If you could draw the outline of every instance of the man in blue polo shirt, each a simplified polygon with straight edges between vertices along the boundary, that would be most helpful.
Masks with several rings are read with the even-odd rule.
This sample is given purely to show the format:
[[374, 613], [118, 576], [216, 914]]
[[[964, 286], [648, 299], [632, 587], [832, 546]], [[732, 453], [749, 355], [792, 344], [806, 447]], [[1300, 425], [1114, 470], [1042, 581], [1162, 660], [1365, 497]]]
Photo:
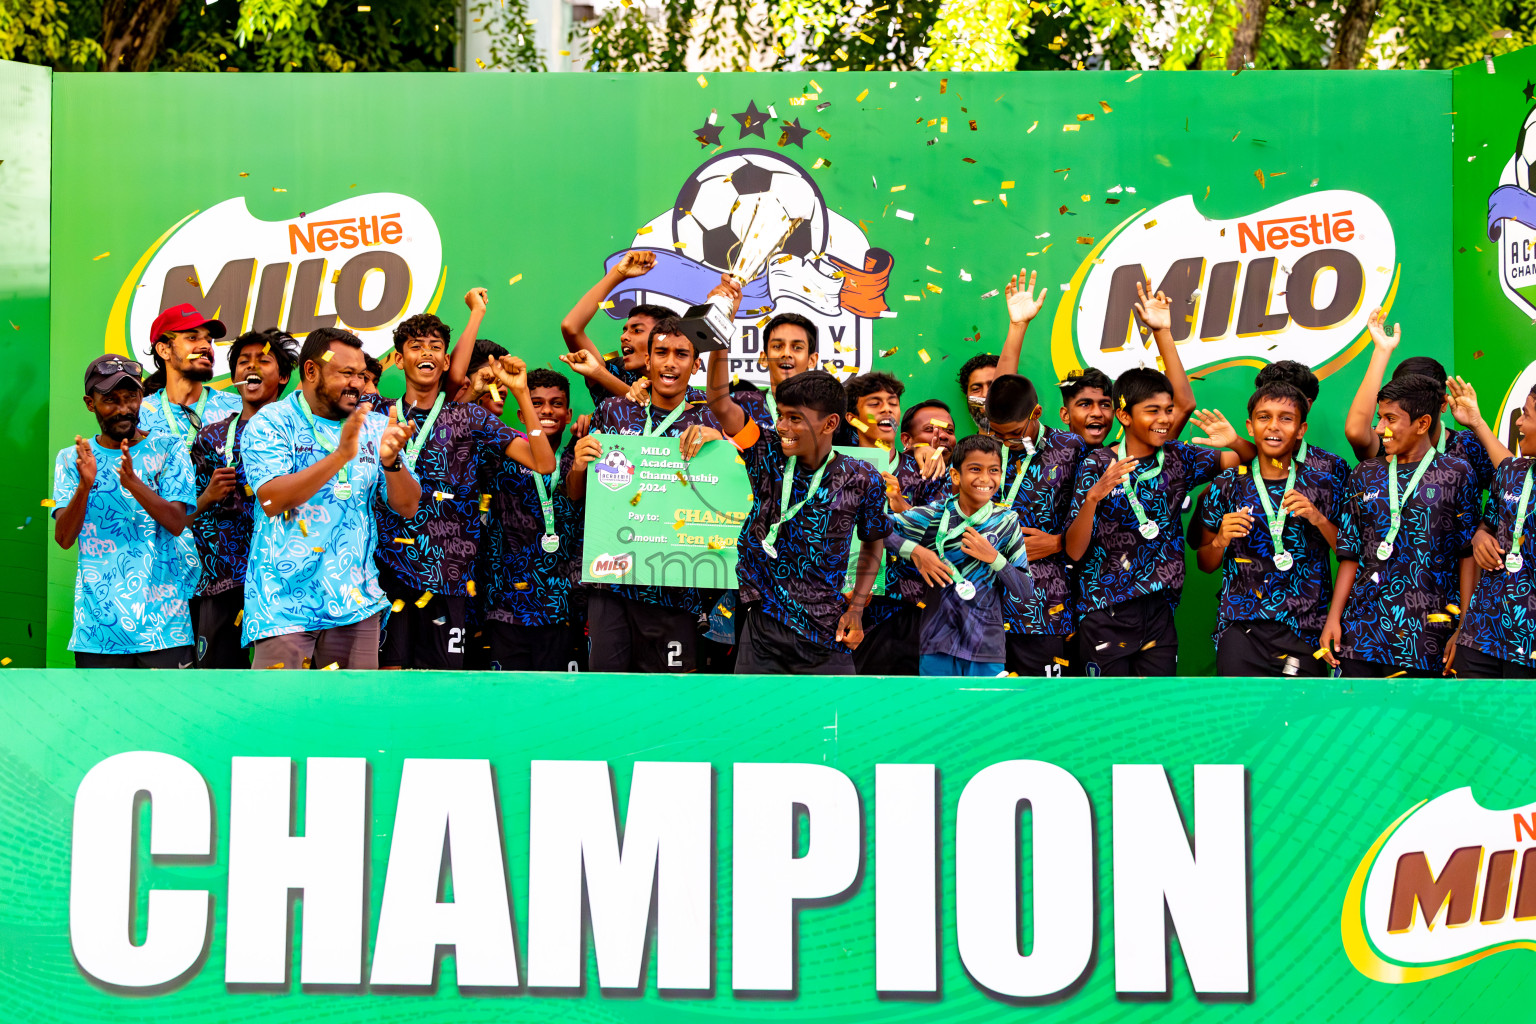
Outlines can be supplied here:
[[90, 439], [80, 437], [57, 454], [54, 491], [55, 539], [64, 550], [79, 544], [74, 607], [74, 626], [69, 645], [79, 668], [187, 668], [193, 664], [192, 632], [188, 603], [200, 576], [195, 546], [180, 541], [197, 498], [190, 464], [183, 446], [169, 434], [147, 434], [139, 428], [142, 368], [137, 362], [118, 355], [103, 355], [92, 361], [86, 369], [84, 402], [98, 421], [99, 433]]
[[245, 583], [244, 642], [254, 644], [254, 668], [378, 668], [381, 617], [390, 604], [380, 586], [374, 558], [376, 534], [372, 505], [376, 495], [384, 495], [391, 510], [407, 519], [416, 513], [422, 489], [399, 455], [413, 431], [410, 426], [359, 407], [365, 364], [360, 338], [340, 328], [322, 328], [309, 333], [299, 354], [300, 389], [254, 414], [241, 442], [246, 475], [258, 501]]
[[166, 309], [154, 321], [150, 334], [157, 370], [145, 384], [147, 393], [142, 404], [139, 427], [149, 433], [169, 432], [180, 439], [185, 449], [190, 450], [199, 431], [207, 423], [241, 412], [243, 403], [237, 394], [211, 388], [207, 384], [214, 376], [214, 339], [223, 338], [226, 332], [223, 322], [203, 317], [190, 302]]

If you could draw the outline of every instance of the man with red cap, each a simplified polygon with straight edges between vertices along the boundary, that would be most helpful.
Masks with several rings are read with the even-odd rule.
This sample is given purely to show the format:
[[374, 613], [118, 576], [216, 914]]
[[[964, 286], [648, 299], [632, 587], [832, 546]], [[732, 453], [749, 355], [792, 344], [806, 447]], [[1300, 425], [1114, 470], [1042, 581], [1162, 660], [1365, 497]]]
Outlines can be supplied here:
[[149, 433], [169, 433], [180, 439], [189, 451], [204, 424], [242, 412], [242, 402], [238, 395], [210, 388], [206, 384], [214, 375], [213, 340], [224, 337], [226, 330], [223, 322], [203, 317], [191, 303], [184, 303], [165, 310], [155, 319], [150, 332], [153, 357], [158, 370], [148, 379], [139, 419], [139, 427]]

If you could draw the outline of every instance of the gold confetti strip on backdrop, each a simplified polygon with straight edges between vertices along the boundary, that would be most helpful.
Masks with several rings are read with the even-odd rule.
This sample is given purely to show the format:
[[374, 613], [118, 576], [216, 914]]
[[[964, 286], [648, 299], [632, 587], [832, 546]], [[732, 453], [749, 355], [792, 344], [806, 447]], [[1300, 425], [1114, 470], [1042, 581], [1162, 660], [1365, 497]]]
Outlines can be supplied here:
[[93, 261], [98, 261], [105, 258], [109, 257], [111, 255], [110, 251], [106, 251], [94, 257], [93, 256]]
[[514, 285], [523, 279], [523, 273], [518, 273], [509, 279], [509, 285]]

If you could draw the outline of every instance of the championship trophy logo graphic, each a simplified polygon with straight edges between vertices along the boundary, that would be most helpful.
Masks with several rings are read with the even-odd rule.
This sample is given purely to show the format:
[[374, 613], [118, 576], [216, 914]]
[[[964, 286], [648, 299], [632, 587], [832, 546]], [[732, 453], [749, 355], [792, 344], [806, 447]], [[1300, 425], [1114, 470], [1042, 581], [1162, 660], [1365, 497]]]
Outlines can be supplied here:
[[[1500, 282], [1504, 295], [1536, 324], [1536, 192], [1532, 191], [1532, 162], [1536, 160], [1536, 108], [1531, 108], [1517, 134], [1513, 153], [1503, 168], [1498, 185], [1488, 197], [1487, 237], [1498, 246]], [[1536, 381], [1536, 361], [1532, 361], [1519, 373], [1505, 397], [1498, 419], [1492, 421], [1495, 428], [1512, 443], [1517, 439], [1515, 424], [1526, 396]]]
[[[743, 149], [721, 154], [700, 165], [683, 183], [673, 207], [638, 229], [632, 245], [605, 260], [610, 270], [631, 250], [653, 252], [656, 265], [643, 275], [624, 281], [607, 296], [610, 316], [623, 320], [637, 304], [656, 303], [705, 319], [731, 349], [731, 372], [756, 383], [766, 382], [768, 376], [757, 360], [762, 348], [761, 329], [775, 313], [800, 312], [819, 327], [819, 355], [826, 368], [842, 376], [871, 366], [873, 320], [894, 316], [885, 303], [885, 292], [893, 262], [890, 252], [871, 247], [860, 226], [828, 209], [816, 182], [797, 163], [769, 150]], [[733, 325], [716, 310], [712, 317], [694, 308], [719, 281], [723, 272], [731, 273], [743, 286], [743, 300]]]

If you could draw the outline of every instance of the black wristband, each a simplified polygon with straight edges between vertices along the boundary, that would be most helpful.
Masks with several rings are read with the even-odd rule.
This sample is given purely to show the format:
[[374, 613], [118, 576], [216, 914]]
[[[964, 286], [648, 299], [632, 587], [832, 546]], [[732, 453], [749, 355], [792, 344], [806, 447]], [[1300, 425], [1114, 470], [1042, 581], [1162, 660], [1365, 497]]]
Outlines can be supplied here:
[[399, 472], [403, 467], [400, 457], [399, 458], [398, 453], [393, 465], [385, 464], [381, 462], [380, 464], [385, 472]]

